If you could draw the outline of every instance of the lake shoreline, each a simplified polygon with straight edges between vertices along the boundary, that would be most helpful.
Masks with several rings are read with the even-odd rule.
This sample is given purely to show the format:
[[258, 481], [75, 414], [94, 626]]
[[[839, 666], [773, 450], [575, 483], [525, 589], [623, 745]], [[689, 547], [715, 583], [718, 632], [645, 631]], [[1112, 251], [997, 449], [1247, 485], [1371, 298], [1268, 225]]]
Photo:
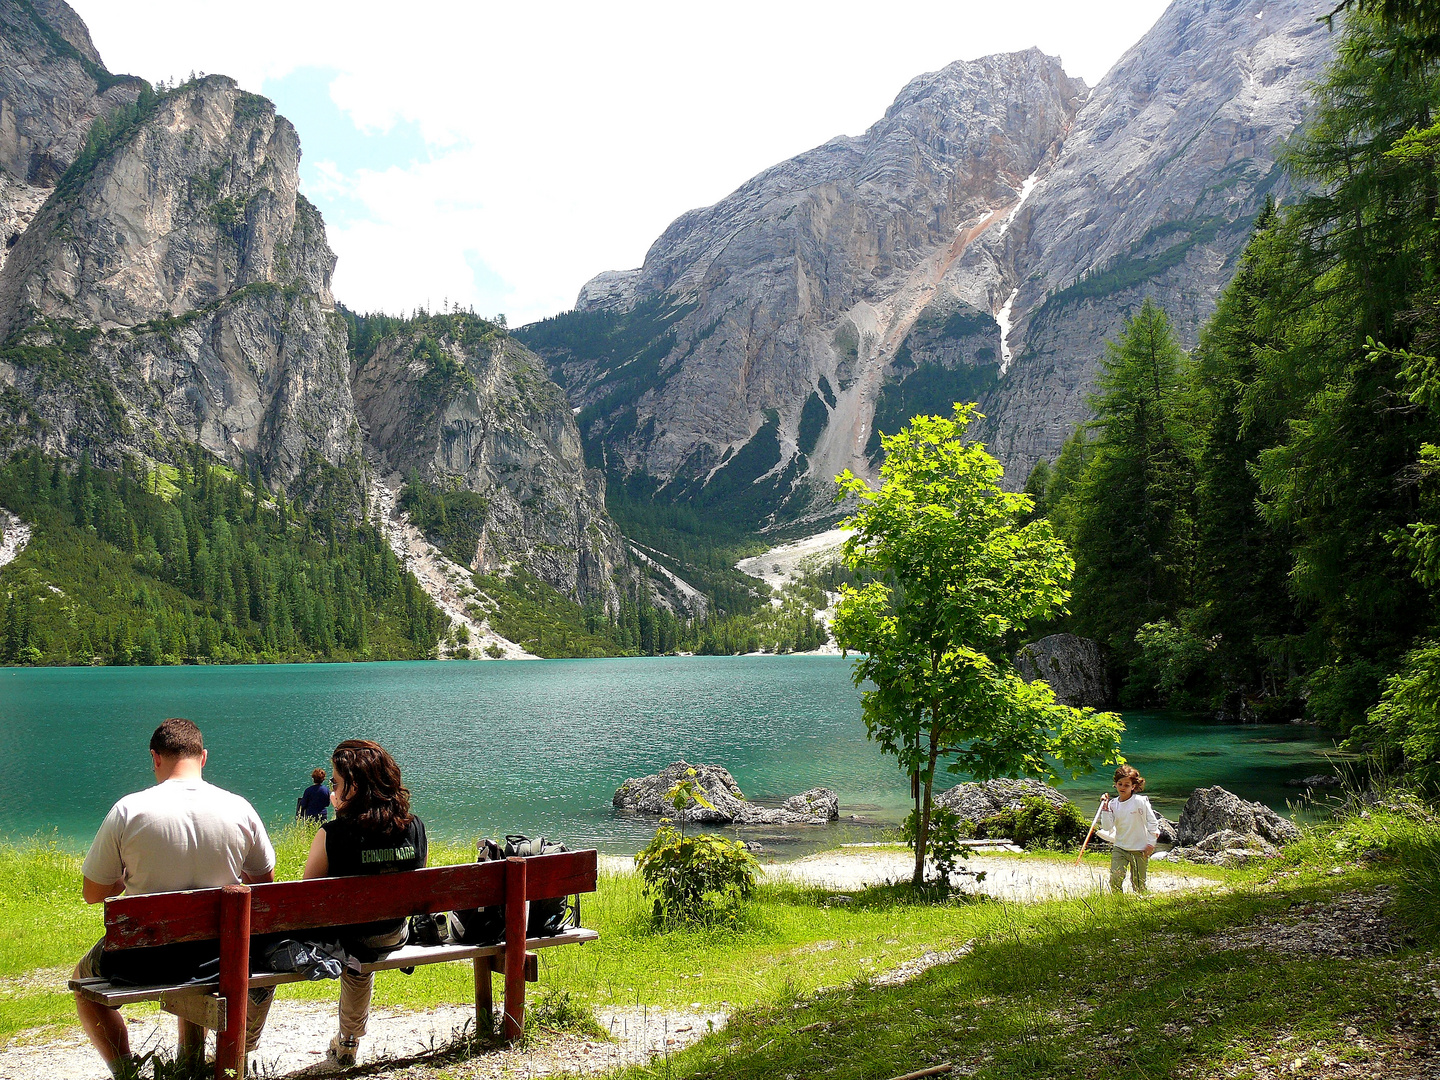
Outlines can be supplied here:
[[[868, 740], [849, 661], [837, 656], [765, 656], [757, 657], [662, 657], [471, 664], [437, 661], [79, 668], [7, 668], [0, 676], [0, 789], [27, 795], [0, 801], [0, 836], [67, 836], [75, 847], [87, 842], [115, 799], [153, 783], [144, 748], [159, 718], [184, 715], [201, 726], [210, 755], [205, 778], [248, 799], [265, 822], [286, 823], [312, 768], [325, 767], [330, 751], [344, 737], [375, 738], [395, 755], [433, 840], [470, 844], [476, 837], [526, 833], [619, 854], [638, 852], [654, 834], [657, 819], [616, 812], [612, 796], [626, 780], [651, 775], [677, 760], [725, 766], [749, 800], [768, 807], [799, 791], [823, 786], [839, 793], [843, 822], [823, 827], [735, 832], [786, 859], [853, 840], [870, 840], [899, 824], [909, 810], [909, 784], [894, 762]], [[1147, 775], [1157, 808], [1173, 819], [1194, 788], [1216, 784], [1281, 811], [1300, 794], [1285, 781], [1329, 770], [1330, 743], [1310, 728], [1223, 725], [1194, 715], [1131, 712], [1121, 750]], [[1089, 817], [1110, 778], [1107, 771], [1058, 786]], [[940, 789], [967, 778], [945, 775]]]

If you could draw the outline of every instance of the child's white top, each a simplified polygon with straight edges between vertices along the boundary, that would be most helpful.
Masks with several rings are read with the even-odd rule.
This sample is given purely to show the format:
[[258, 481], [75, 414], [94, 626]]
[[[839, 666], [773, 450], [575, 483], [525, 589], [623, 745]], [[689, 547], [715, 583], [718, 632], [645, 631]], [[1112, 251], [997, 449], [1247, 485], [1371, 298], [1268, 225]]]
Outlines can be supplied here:
[[1109, 810], [1101, 812], [1100, 831], [1113, 837], [1112, 843], [1118, 848], [1131, 851], [1140, 851], [1157, 842], [1160, 830], [1159, 820], [1146, 796], [1133, 793], [1130, 798], [1123, 801], [1113, 796], [1109, 801]]

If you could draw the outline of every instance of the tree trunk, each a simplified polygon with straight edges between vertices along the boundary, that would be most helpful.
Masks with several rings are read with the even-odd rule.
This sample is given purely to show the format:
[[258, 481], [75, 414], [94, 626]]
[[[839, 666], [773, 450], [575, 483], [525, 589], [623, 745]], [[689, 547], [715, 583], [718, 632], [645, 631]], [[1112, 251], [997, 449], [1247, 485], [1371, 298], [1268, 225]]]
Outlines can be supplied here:
[[923, 799], [917, 807], [917, 818], [916, 863], [912, 880], [912, 885], [917, 888], [923, 886], [925, 861], [928, 845], [928, 833], [932, 807], [933, 779], [936, 763], [938, 758], [939, 734], [938, 728], [932, 724], [928, 762], [923, 789]]
[[912, 885], [918, 888], [923, 882], [923, 868], [927, 837], [925, 829], [921, 826], [922, 816], [922, 790], [920, 782], [920, 774], [917, 770], [911, 774], [912, 798], [914, 806], [914, 819], [916, 823], [915, 843], [916, 859], [916, 867], [912, 877]]

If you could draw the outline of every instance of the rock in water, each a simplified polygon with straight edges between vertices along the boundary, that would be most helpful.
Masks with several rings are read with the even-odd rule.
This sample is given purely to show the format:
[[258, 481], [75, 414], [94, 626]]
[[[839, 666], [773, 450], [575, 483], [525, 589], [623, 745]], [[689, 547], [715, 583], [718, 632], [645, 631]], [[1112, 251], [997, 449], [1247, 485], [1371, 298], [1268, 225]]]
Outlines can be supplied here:
[[782, 805], [783, 810], [810, 818], [815, 818], [830, 821], [839, 819], [837, 794], [828, 788], [813, 788], [803, 793], [786, 799]]
[[1103, 650], [1096, 641], [1070, 634], [1055, 634], [1022, 647], [1015, 655], [1015, 667], [1026, 681], [1043, 680], [1052, 688], [1058, 701], [1071, 706], [1104, 708], [1112, 699], [1108, 668]]
[[[825, 824], [838, 818], [838, 799], [836, 793], [827, 788], [817, 788], [789, 798], [781, 809], [760, 807], [748, 802], [728, 770], [718, 765], [692, 765], [682, 760], [670, 765], [657, 774], [626, 780], [617, 790], [611, 802], [616, 808], [672, 817], [705, 824]], [[675, 783], [688, 778], [692, 780], [715, 809], [693, 803], [678, 813], [665, 796]]]
[[1182, 812], [1177, 831], [1178, 843], [1186, 847], [1198, 847], [1204, 849], [1207, 842], [1214, 846], [1222, 841], [1211, 841], [1212, 837], [1227, 833], [1242, 837], [1255, 837], [1272, 850], [1300, 838], [1298, 826], [1263, 804], [1245, 801], [1222, 787], [1214, 786], [1194, 791]]
[[1332, 774], [1317, 774], [1298, 779], [1293, 779], [1286, 781], [1286, 786], [1293, 787], [1303, 787], [1309, 789], [1324, 787], [1339, 787], [1342, 783], [1340, 778]]
[[649, 814], [675, 816], [675, 809], [666, 799], [666, 793], [678, 782], [686, 778], [692, 768], [696, 774], [692, 780], [715, 807], [713, 811], [695, 804], [682, 812], [686, 820], [708, 823], [730, 823], [745, 799], [730, 773], [723, 767], [712, 765], [692, 765], [682, 760], [670, 765], [657, 774], [628, 779], [617, 789], [612, 801], [614, 807]]

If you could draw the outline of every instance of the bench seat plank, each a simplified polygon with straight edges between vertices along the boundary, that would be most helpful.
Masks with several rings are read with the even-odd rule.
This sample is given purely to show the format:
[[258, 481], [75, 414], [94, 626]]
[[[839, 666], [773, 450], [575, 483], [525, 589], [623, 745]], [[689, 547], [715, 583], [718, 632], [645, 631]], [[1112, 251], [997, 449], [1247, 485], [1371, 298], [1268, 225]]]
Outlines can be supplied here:
[[[107, 980], [99, 978], [70, 979], [69, 988], [87, 999], [110, 1007], [157, 999], [168, 994], [214, 994], [218, 986], [218, 982], [174, 984], [150, 986], [114, 986]], [[371, 972], [459, 960], [503, 956], [505, 945], [501, 943], [492, 945], [452, 945], [430, 946], [407, 945], [374, 963], [363, 965], [362, 971]], [[576, 928], [554, 935], [526, 939], [526, 951], [569, 944], [581, 944], [599, 939], [598, 931], [587, 928]], [[298, 973], [252, 972], [249, 982], [250, 987], [265, 987], [306, 980], [307, 976]]]

